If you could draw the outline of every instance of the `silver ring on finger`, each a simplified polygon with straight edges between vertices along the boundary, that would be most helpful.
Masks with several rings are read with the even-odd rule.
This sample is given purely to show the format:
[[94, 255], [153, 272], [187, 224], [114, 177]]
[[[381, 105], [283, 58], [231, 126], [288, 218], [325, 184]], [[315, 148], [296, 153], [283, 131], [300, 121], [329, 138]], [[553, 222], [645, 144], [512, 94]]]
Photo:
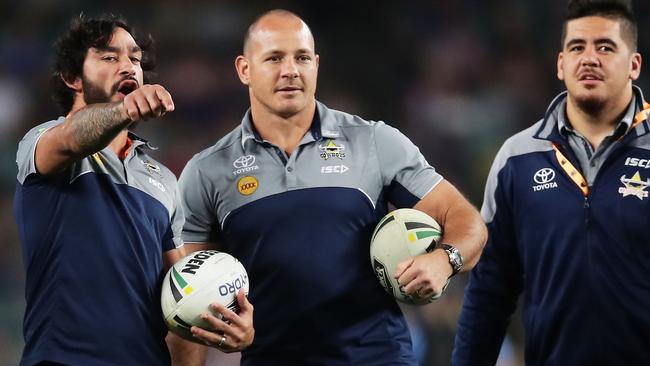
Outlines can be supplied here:
[[222, 335], [222, 336], [218, 344], [217, 343], [217, 347], [221, 347], [223, 346], [226, 339], [225, 335]]

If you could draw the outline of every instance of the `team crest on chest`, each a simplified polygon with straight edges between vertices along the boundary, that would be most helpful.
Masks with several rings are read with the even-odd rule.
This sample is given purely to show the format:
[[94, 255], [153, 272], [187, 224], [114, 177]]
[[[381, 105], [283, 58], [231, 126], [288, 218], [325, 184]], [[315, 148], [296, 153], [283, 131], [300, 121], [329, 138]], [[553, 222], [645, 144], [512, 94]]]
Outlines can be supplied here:
[[618, 192], [624, 197], [632, 195], [642, 200], [646, 197], [648, 197], [648, 193], [646, 190], [650, 184], [650, 179], [641, 180], [639, 171], [637, 171], [631, 178], [627, 178], [624, 174], [620, 179], [621, 183], [625, 186], [619, 188]]
[[160, 176], [161, 174], [161, 168], [156, 164], [147, 159], [148, 160], [140, 160], [140, 161], [150, 175], [156, 174]]
[[331, 158], [338, 158], [342, 160], [345, 156], [345, 149], [344, 145], [340, 144], [337, 145], [333, 140], [329, 139], [323, 144], [319, 146], [319, 150], [321, 151], [320, 156], [322, 159], [327, 160]]

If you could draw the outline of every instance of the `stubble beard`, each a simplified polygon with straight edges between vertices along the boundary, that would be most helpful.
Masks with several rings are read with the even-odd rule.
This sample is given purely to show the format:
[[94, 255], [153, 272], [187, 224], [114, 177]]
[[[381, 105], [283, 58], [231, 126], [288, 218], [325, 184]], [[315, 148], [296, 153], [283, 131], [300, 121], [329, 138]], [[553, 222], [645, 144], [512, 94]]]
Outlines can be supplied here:
[[577, 96], [575, 99], [577, 107], [585, 113], [592, 116], [599, 116], [604, 109], [606, 105], [606, 99], [598, 96], [589, 95], [587, 96]]

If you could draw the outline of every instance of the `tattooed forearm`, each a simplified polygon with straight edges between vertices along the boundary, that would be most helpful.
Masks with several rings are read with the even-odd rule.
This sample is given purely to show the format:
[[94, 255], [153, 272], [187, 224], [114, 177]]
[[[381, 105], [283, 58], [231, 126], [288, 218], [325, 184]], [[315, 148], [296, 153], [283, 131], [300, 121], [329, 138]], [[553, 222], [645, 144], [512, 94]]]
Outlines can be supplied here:
[[117, 135], [121, 131], [131, 123], [130, 119], [126, 119], [120, 110], [120, 103], [101, 103], [89, 105], [80, 110], [70, 118], [70, 127], [77, 147], [80, 153], [87, 154], [96, 152], [107, 146]]

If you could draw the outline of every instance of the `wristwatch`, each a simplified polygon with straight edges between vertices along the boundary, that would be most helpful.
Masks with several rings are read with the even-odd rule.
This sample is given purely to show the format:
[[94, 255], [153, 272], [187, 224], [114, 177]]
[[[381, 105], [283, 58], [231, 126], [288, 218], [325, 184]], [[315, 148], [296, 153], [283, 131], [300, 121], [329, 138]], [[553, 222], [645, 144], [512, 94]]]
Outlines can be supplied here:
[[443, 249], [447, 254], [449, 258], [449, 262], [452, 267], [453, 271], [450, 278], [457, 274], [462, 269], [464, 262], [461, 254], [459, 250], [452, 246], [448, 244], [440, 243], [436, 249]]

